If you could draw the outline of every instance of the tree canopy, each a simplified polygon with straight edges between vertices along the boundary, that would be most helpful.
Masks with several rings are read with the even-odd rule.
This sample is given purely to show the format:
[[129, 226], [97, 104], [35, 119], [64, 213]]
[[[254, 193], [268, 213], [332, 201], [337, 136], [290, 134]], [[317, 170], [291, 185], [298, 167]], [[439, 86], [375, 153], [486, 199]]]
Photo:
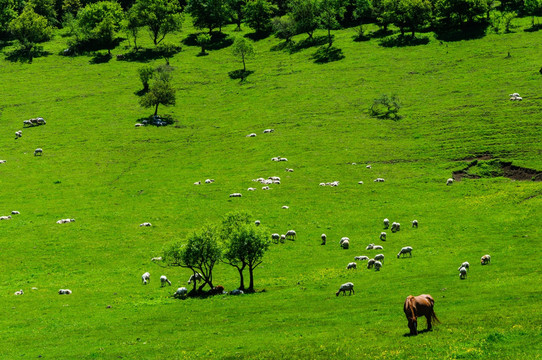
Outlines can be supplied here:
[[177, 0], [137, 0], [130, 11], [133, 12], [134, 19], [132, 21], [132, 26], [136, 26], [136, 24], [147, 28], [155, 46], [156, 45], [163, 41], [167, 34], [179, 31], [182, 27], [183, 17]]
[[10, 22], [9, 26], [9, 30], [16, 40], [17, 39], [23, 48], [29, 50], [37, 43], [45, 41], [49, 39], [52, 33], [52, 28], [49, 26], [46, 18], [34, 12], [32, 5], [26, 6], [21, 14]]
[[230, 19], [230, 11], [227, 0], [189, 0], [186, 11], [191, 15], [195, 27], [199, 29], [208, 29], [210, 34], [211, 34], [214, 29], [219, 28], [219, 31]]

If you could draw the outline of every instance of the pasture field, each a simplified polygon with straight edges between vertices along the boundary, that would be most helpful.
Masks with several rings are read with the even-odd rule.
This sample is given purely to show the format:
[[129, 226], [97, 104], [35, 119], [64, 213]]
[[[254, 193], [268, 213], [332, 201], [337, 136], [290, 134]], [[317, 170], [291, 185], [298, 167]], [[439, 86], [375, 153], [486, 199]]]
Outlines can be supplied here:
[[[229, 78], [228, 72], [242, 68], [228, 47], [197, 57], [200, 48], [186, 45], [171, 59], [178, 104], [158, 111], [171, 114], [179, 121], [175, 126], [134, 128], [136, 121], [153, 113], [138, 106], [136, 92], [142, 88], [136, 71], [142, 62], [114, 60], [92, 64], [92, 55], [65, 57], [59, 55], [68, 40], [59, 33], [43, 47], [50, 55], [37, 58], [30, 64], [0, 59], [0, 157], [8, 162], [0, 165], [0, 216], [17, 209], [21, 214], [0, 223], [0, 319], [1, 337], [0, 358], [96, 359], [541, 359], [542, 349], [541, 227], [542, 183], [487, 176], [445, 184], [453, 171], [465, 168], [471, 159], [484, 156], [513, 162], [517, 166], [542, 170], [542, 89], [540, 32], [526, 32], [520, 27], [510, 34], [491, 34], [479, 39], [440, 43], [431, 33], [427, 45], [388, 48], [379, 45], [379, 38], [354, 43], [354, 29], [334, 31], [336, 45], [346, 58], [321, 65], [311, 59], [315, 46], [291, 53], [277, 48], [278, 40], [272, 37], [255, 42], [256, 57], [246, 63], [252, 74], [243, 82]], [[170, 297], [176, 288], [185, 285], [190, 274], [186, 269], [161, 267], [149, 261], [172, 242], [234, 210], [248, 210], [272, 233], [296, 229], [299, 239], [272, 246], [256, 271], [256, 294], [179, 300]], [[432, 331], [410, 338], [402, 306], [407, 295], [430, 294], [435, 298], [435, 311], [441, 322]], [[397, 94], [403, 103], [399, 122], [369, 117], [368, 108], [380, 94]], [[364, 249], [368, 243], [381, 243], [385, 259], [382, 271], [367, 270], [360, 261], [357, 270], [345, 270], [355, 256], [377, 254]], [[221, 263], [214, 272], [214, 282], [231, 291], [239, 285], [236, 270]], [[246, 192], [255, 177], [281, 176], [283, 183], [267, 191]], [[402, 223], [402, 230], [378, 241], [384, 217]], [[353, 281], [356, 295], [335, 297], [341, 283]], [[23, 120], [44, 116], [47, 125], [22, 129]], [[456, 268], [465, 260], [472, 264], [466, 280], [460, 281]], [[177, 44], [194, 31], [187, 23], [182, 33], [165, 39]], [[397, 252], [407, 244], [414, 248], [412, 258], [396, 259]], [[338, 240], [343, 236], [351, 238], [351, 249], [341, 251]], [[142, 287], [140, 277], [145, 270], [151, 272], [151, 284]], [[161, 289], [158, 279], [164, 273], [174, 284]], [[479, 258], [491, 253], [492, 264], [481, 267]], [[522, 103], [507, 100], [513, 91], [522, 94]], [[339, 187], [319, 187], [319, 182], [341, 181]], [[216, 183], [193, 186], [193, 182], [213, 177]], [[55, 224], [61, 218], [76, 218], [76, 223]], [[71, 288], [73, 295], [58, 296], [60, 288]], [[112, 54], [128, 52], [124, 41]], [[289, 162], [270, 162], [273, 156], [287, 157]], [[320, 246], [321, 233], [328, 235], [328, 245]], [[228, 198], [231, 192], [243, 192], [243, 198]], [[151, 65], [163, 64], [164, 59], [147, 59]], [[43, 148], [43, 157], [32, 155], [37, 147]], [[23, 129], [23, 137], [15, 141], [14, 132]], [[409, 228], [413, 219], [419, 220], [419, 229]], [[11, 44], [2, 44], [4, 54], [12, 50]], [[151, 48], [150, 44], [142, 33], [143, 47]], [[261, 133], [266, 128], [276, 129], [271, 135]], [[147, 220], [153, 227], [139, 228]], [[228, 26], [226, 34], [238, 35]], [[12, 295], [23, 288], [24, 296]]]

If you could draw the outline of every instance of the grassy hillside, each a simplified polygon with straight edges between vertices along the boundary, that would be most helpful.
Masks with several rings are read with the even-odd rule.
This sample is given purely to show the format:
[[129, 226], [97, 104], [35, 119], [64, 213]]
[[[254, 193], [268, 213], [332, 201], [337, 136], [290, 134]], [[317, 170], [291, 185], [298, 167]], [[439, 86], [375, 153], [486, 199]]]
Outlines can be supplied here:
[[[60, 57], [67, 40], [59, 34], [43, 47], [50, 55], [34, 59], [32, 65], [0, 59], [0, 160], [0, 216], [17, 209], [21, 214], [0, 223], [1, 262], [0, 291], [2, 342], [0, 358], [100, 359], [307, 358], [446, 358], [537, 359], [541, 357], [540, 220], [542, 184], [530, 181], [515, 181], [502, 177], [463, 180], [446, 187], [446, 179], [477, 156], [486, 154], [530, 168], [542, 170], [540, 34], [521, 31], [466, 41], [440, 42], [431, 36], [428, 45], [390, 48], [379, 46], [379, 39], [354, 43], [354, 29], [335, 31], [335, 44], [346, 58], [322, 65], [313, 62], [314, 47], [292, 53], [274, 49], [279, 41], [273, 37], [255, 42], [257, 56], [247, 64], [253, 72], [244, 82], [230, 79], [227, 73], [242, 68], [228, 47], [198, 57], [199, 47], [185, 46], [172, 60], [178, 105], [160, 110], [178, 119], [176, 126], [134, 128], [134, 123], [152, 113], [138, 105], [136, 92], [142, 87], [136, 73], [140, 62], [114, 60], [91, 65], [92, 56]], [[247, 209], [273, 233], [296, 229], [299, 240], [272, 246], [256, 273], [257, 294], [181, 300], [169, 297], [178, 286], [185, 286], [190, 272], [176, 268], [161, 268], [149, 260], [166, 246], [208, 222], [217, 222], [226, 212]], [[402, 306], [407, 295], [429, 293], [435, 298], [435, 312], [442, 322], [431, 332], [410, 338]], [[365, 269], [362, 262], [355, 271], [344, 269], [357, 255], [374, 255], [365, 245], [378, 241], [384, 217], [401, 223], [403, 229], [383, 243], [386, 258], [381, 272]], [[370, 118], [367, 109], [380, 94], [397, 94], [403, 103], [400, 122]], [[230, 290], [239, 285], [235, 269], [221, 264], [215, 271], [215, 282]], [[283, 183], [267, 191], [246, 192], [255, 177], [281, 176]], [[48, 125], [23, 129], [23, 137], [15, 141], [14, 132], [21, 129], [23, 119], [44, 116]], [[354, 281], [356, 295], [335, 297], [339, 285]], [[460, 282], [456, 269], [464, 260], [472, 263], [467, 279]], [[414, 247], [413, 258], [397, 259], [395, 255], [405, 245]], [[158, 278], [163, 273], [173, 281], [172, 288], [160, 288]], [[176, 44], [195, 31], [188, 26], [182, 34], [168, 38]], [[479, 258], [486, 253], [492, 255], [492, 265], [480, 267]], [[340, 250], [339, 238], [351, 237], [350, 250]], [[151, 284], [142, 287], [140, 277], [145, 270], [151, 273]], [[509, 102], [508, 93], [520, 92], [523, 102]], [[340, 180], [340, 187], [318, 187], [318, 183]], [[215, 184], [194, 186], [194, 181], [215, 178]], [[57, 225], [60, 218], [76, 218], [76, 223]], [[58, 296], [59, 288], [71, 288], [73, 295]], [[273, 156], [287, 157], [288, 163], [270, 162]], [[327, 233], [328, 245], [320, 246], [320, 233]], [[421, 222], [418, 230], [408, 227], [414, 218]], [[128, 52], [125, 41], [113, 53]], [[32, 156], [36, 147], [43, 147], [43, 156]], [[228, 198], [231, 192], [243, 192], [243, 198]], [[143, 221], [152, 222], [153, 228], [139, 228]], [[151, 65], [163, 64], [163, 59], [149, 59]], [[274, 134], [261, 134], [265, 128], [275, 128]], [[372, 182], [377, 176], [387, 179], [384, 183]], [[12, 296], [22, 287], [24, 296]]]

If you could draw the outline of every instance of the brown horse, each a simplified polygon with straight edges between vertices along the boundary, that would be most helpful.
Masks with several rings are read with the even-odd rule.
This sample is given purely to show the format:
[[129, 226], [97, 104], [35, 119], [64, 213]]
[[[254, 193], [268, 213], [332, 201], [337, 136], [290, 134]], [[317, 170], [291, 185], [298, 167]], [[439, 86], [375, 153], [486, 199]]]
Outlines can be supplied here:
[[410, 329], [410, 335], [418, 335], [417, 326], [417, 317], [425, 316], [427, 320], [427, 329], [428, 331], [432, 329], [431, 321], [440, 322], [436, 316], [433, 309], [434, 304], [434, 300], [431, 296], [426, 294], [424, 294], [417, 296], [413, 296], [411, 295], [406, 298], [404, 306], [404, 311], [408, 321], [408, 326]]

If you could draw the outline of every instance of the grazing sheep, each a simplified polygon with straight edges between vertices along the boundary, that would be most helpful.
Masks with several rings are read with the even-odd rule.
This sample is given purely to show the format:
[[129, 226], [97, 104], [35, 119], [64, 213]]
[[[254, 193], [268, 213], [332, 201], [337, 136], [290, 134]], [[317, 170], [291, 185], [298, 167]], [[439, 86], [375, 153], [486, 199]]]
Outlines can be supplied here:
[[258, 226], [262, 223], [258, 220], [256, 220], [255, 223], [256, 226]]
[[375, 264], [375, 260], [373, 259], [369, 259], [367, 265], [367, 269], [371, 269], [374, 265]]
[[207, 184], [214, 183], [214, 179], [206, 179], [205, 182]]
[[150, 274], [149, 272], [145, 272], [142, 276], [142, 282], [145, 286], [149, 281], [150, 283]]
[[398, 231], [398, 224], [399, 223], [393, 222], [391, 226], [391, 231], [394, 233]]
[[349, 295], [351, 295], [353, 293], [355, 294], [354, 288], [354, 284], [352, 282], [348, 282], [346, 283], [341, 285], [339, 289], [336, 293], [336, 296], [340, 296], [339, 295], [342, 291], [344, 296], [345, 294], [346, 296], [346, 291], [349, 291]]
[[39, 154], [41, 156], [43, 152], [44, 151], [40, 148], [37, 148], [36, 150], [35, 148], [34, 155], [35, 156]]
[[458, 271], [462, 268], [466, 268], [468, 270], [470, 266], [471, 265], [467, 262], [463, 262], [458, 269]]
[[203, 275], [200, 273], [193, 273], [195, 274], [191, 275], [188, 281], [188, 284], [191, 284], [192, 281], [196, 282], [204, 280], [203, 279]]
[[342, 241], [341, 244], [340, 244], [343, 249], [349, 249], [349, 240], [344, 240], [346, 241]]
[[272, 176], [268, 178], [269, 180], [276, 181], [280, 181], [281, 179], [280, 177], [276, 176]]
[[371, 169], [373, 167], [370, 165], [366, 165], [367, 170], [368, 169]]
[[19, 296], [19, 295], [23, 295], [24, 293], [22, 289], [19, 289], [21, 290], [15, 292], [14, 295]]
[[196, 181], [198, 182], [194, 182], [194, 185], [201, 185], [201, 181]]
[[487, 254], [481, 257], [481, 265], [485, 265], [490, 263], [491, 258], [489, 254], [488, 256]]
[[229, 292], [231, 293], [228, 294], [233, 295], [242, 295], [245, 293], [241, 290], [239, 289], [235, 289]]
[[287, 205], [283, 206], [282, 205], [282, 209], [289, 209], [289, 206], [285, 206]]
[[414, 228], [418, 228], [418, 222], [417, 220], [413, 220], [412, 223], [412, 227]]
[[374, 248], [374, 244], [373, 243], [369, 244], [366, 248], [366, 250], [370, 250]]
[[294, 172], [294, 170], [290, 168], [286, 168], [286, 171], [289, 172]]
[[33, 126], [32, 122], [29, 120], [24, 120], [23, 122], [23, 126], [27, 125], [28, 126]]
[[240, 193], [233, 193], [228, 196], [230, 197], [242, 197], [242, 194]]
[[386, 232], [381, 232], [380, 236], [380, 240], [382, 241], [386, 241], [386, 236], [387, 236]]
[[379, 245], [374, 245], [373, 248], [375, 250], [379, 249], [382, 250], [383, 250], [383, 247]]
[[247, 137], [255, 137], [258, 135], [255, 133], [251, 133], [247, 135], [245, 136]]
[[171, 283], [169, 279], [164, 275], [163, 275], [160, 277], [161, 287], [165, 286], [166, 283], [170, 285], [171, 287]]
[[321, 245], [326, 245], [327, 238], [326, 234], [322, 234], [321, 237], [322, 241]]
[[286, 158], [279, 158], [279, 161], [283, 162], [286, 161], [287, 163], [288, 159]]
[[141, 123], [137, 123], [136, 122], [135, 127], [142, 127], [145, 126]]
[[364, 184], [364, 182], [363, 181], [359, 181], [358, 184]]
[[262, 187], [262, 190], [270, 190], [270, 187], [269, 186], [266, 186]]
[[404, 258], [404, 255], [408, 253], [410, 256], [411, 258], [412, 256], [412, 247], [408, 246], [407, 247], [403, 247], [397, 255], [397, 259], [398, 257], [399, 259], [402, 254]]
[[381, 266], [382, 268], [382, 263], [379, 261], [375, 261], [374, 264], [375, 271], [380, 271]]
[[385, 179], [381, 178], [378, 178], [373, 181], [375, 182], [385, 182]]
[[384, 254], [378, 254], [374, 256], [374, 259], [382, 262], [384, 261]]
[[319, 183], [319, 186], [326, 186], [326, 184], [324, 183]]
[[9, 216], [0, 216], [0, 220], [10, 220], [12, 218], [11, 215], [7, 215]]
[[342, 237], [340, 241], [340, 245], [344, 244], [343, 243], [343, 242], [348, 241], [349, 241], [351, 240], [347, 237]]
[[22, 131], [20, 130], [16, 132], [15, 133], [15, 139], [17, 139], [21, 137], [22, 137]]
[[295, 230], [288, 230], [285, 236], [286, 236], [286, 239], [293, 240], [295, 240], [297, 237]]
[[250, 187], [246, 190], [249, 191], [255, 191], [256, 189], [257, 188]]
[[361, 261], [365, 260], [369, 260], [370, 259], [366, 256], [356, 256], [354, 259], [354, 260]]
[[350, 269], [355, 269], [357, 268], [357, 264], [355, 262], [351, 262], [349, 263], [348, 263], [346, 268], [347, 270]]
[[452, 185], [453, 181], [454, 182], [453, 178], [448, 178], [446, 182], [446, 185]]
[[161, 257], [155, 257], [151, 258], [151, 261], [161, 261], [164, 259]]
[[142, 223], [138, 226], [143, 227], [151, 227], [152, 225], [152, 224], [148, 222], [143, 222], [145, 223]]
[[281, 234], [283, 235], [280, 235], [280, 242], [283, 243], [284, 243], [286, 239], [286, 235], [285, 234]]
[[461, 280], [466, 279], [467, 275], [467, 269], [463, 267], [460, 267], [459, 270], [459, 276]]
[[11, 214], [13, 215], [17, 215], [21, 213], [18, 211], [12, 211]]
[[516, 97], [521, 95], [518, 93], [512, 93], [514, 94], [510, 94], [509, 97]]
[[262, 132], [265, 133], [270, 133], [274, 132], [274, 129], [266, 129]]
[[280, 234], [276, 233], [273, 233], [271, 236], [272, 240], [276, 243], [278, 243], [278, 242], [280, 238]]
[[75, 222], [75, 219], [62, 219], [60, 220], [59, 220], [55, 223], [59, 224], [68, 223]]
[[509, 95], [510, 96], [510, 100], [513, 101], [521, 101], [522, 99], [522, 97], [518, 94], [520, 93], [514, 93]]
[[63, 294], [67, 295], [72, 294], [72, 291], [68, 289], [61, 289], [57, 292], [61, 295]]
[[6, 163], [8, 161], [4, 160], [0, 160], [0, 164]]
[[183, 287], [181, 287], [177, 289], [173, 296], [175, 298], [179, 298], [183, 299], [187, 297], [188, 292], [187, 288]]
[[274, 157], [270, 160], [272, 161], [276, 161], [276, 162], [280, 161], [280, 157]]
[[389, 219], [385, 218], [383, 221], [384, 224], [384, 228], [387, 229], [389, 228]]

